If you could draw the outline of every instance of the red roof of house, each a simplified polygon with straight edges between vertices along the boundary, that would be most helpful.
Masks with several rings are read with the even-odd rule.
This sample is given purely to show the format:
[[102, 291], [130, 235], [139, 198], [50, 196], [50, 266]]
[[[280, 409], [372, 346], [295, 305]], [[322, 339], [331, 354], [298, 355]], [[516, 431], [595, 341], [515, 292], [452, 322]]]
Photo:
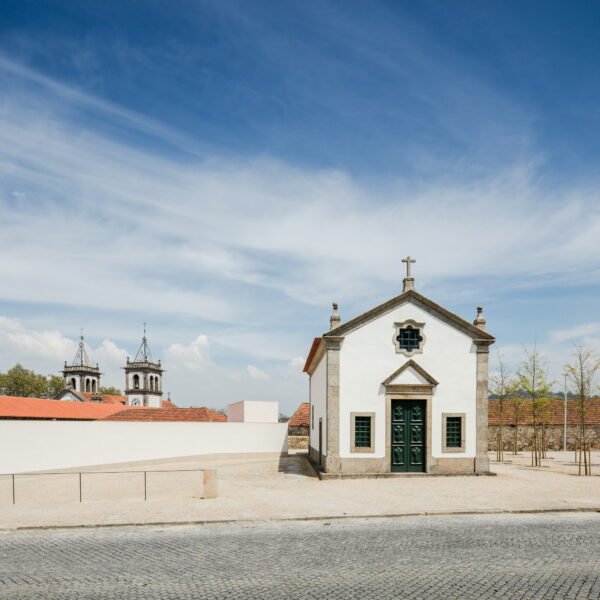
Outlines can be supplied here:
[[306, 402], [300, 404], [298, 408], [289, 420], [288, 422], [288, 426], [295, 427], [309, 427], [310, 421], [310, 404]]
[[121, 404], [107, 404], [53, 400], [47, 399], [31, 398], [8, 396], [0, 396], [0, 419], [46, 419], [69, 420], [98, 420], [124, 409]]
[[162, 401], [161, 399], [161, 408], [178, 408], [172, 401], [167, 399], [168, 400], [163, 399]]
[[84, 397], [88, 401], [99, 401], [105, 404], [115, 404], [126, 405], [126, 397], [119, 395], [114, 395], [98, 393], [80, 392], [80, 395]]
[[302, 372], [307, 372], [314, 357], [319, 347], [320, 343], [322, 339], [321, 337], [316, 337], [313, 341]]
[[101, 419], [107, 421], [133, 421], [156, 422], [227, 422], [227, 416], [205, 407], [199, 408], [160, 408], [139, 407], [125, 409]]
[[[551, 425], [564, 425], [564, 399], [552, 398], [546, 407], [538, 410], [539, 420]], [[586, 424], [593, 425], [600, 425], [600, 396], [585, 401]], [[532, 425], [532, 418], [531, 401], [523, 397], [519, 402], [518, 417], [519, 425]], [[579, 399], [567, 399], [567, 420], [569, 425], [575, 425], [580, 423]], [[496, 399], [490, 399], [488, 405], [488, 425], [500, 425], [500, 402]], [[504, 400], [503, 425], [515, 425], [515, 404], [509, 400]]]

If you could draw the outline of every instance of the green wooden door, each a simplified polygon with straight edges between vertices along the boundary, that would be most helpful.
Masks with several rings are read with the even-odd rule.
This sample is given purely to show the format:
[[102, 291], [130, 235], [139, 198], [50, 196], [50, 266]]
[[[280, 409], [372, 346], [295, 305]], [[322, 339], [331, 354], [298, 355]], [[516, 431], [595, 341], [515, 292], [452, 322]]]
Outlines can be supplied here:
[[426, 472], [425, 418], [425, 401], [419, 400], [392, 400], [391, 431], [391, 471], [396, 472]]

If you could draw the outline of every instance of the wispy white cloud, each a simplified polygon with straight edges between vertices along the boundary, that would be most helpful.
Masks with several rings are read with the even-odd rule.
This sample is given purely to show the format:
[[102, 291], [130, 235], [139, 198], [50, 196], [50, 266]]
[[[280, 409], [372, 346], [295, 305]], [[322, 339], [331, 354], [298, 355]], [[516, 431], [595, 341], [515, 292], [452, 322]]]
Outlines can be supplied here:
[[248, 365], [246, 368], [248, 375], [253, 379], [261, 381], [265, 381], [270, 379], [270, 375], [258, 368], [252, 365]]
[[550, 338], [552, 341], [559, 342], [571, 340], [579, 341], [591, 338], [596, 338], [600, 337], [600, 322], [592, 322], [583, 324], [567, 329], [554, 330], [550, 332]]
[[16, 361], [23, 357], [31, 357], [47, 359], [55, 359], [62, 356], [66, 360], [74, 356], [77, 346], [76, 342], [65, 337], [58, 331], [52, 330], [29, 330], [24, 327], [19, 320], [6, 317], [0, 317], [0, 338], [4, 352], [14, 354]]
[[295, 357], [290, 360], [288, 364], [289, 368], [293, 371], [302, 371], [303, 368], [306, 360], [304, 357]]
[[[0, 316], [0, 369], [4, 370], [19, 362], [28, 368], [32, 368], [44, 374], [59, 374], [65, 361], [70, 362], [74, 357], [77, 350], [78, 340], [71, 339], [57, 330], [40, 330], [27, 327], [18, 319]], [[88, 348], [88, 356], [93, 363], [100, 363], [103, 374], [103, 383], [119, 386], [122, 378], [122, 368], [126, 362], [127, 352], [109, 339], [104, 339], [98, 347]]]
[[183, 369], [193, 372], [201, 372], [205, 370], [207, 366], [213, 364], [208, 355], [209, 345], [209, 341], [207, 335], [199, 335], [193, 341], [186, 345], [177, 343], [170, 345], [165, 352], [165, 368], [172, 370]]
[[[141, 116], [68, 87], [2, 58], [0, 69], [46, 90], [43, 103], [26, 87], [7, 96], [0, 108], [0, 281], [0, 302], [75, 306], [91, 315], [104, 310], [120, 322], [141, 316], [166, 320], [187, 319], [163, 346], [171, 380], [187, 401], [208, 397], [230, 400], [238, 391], [229, 371], [211, 365], [212, 344], [226, 350], [240, 372], [249, 361], [280, 361], [281, 370], [268, 366], [269, 373], [251, 365], [244, 372], [258, 386], [269, 379], [288, 382], [290, 367], [301, 367], [299, 356], [315, 331], [295, 319], [295, 312], [335, 300], [356, 303], [375, 298], [380, 289], [399, 289], [402, 276], [401, 256], [416, 254], [418, 286], [440, 288], [458, 278], [466, 282], [462, 289], [475, 296], [485, 278], [488, 295], [542, 284], [557, 273], [563, 282], [596, 283], [600, 268], [597, 240], [600, 236], [600, 199], [596, 182], [571, 182], [569, 189], [546, 187], [536, 171], [543, 157], [535, 153], [514, 163], [507, 159], [495, 171], [475, 177], [440, 176], [424, 181], [389, 178], [375, 182], [357, 178], [342, 170], [301, 167], [267, 157], [244, 159], [214, 154], [211, 159], [181, 159], [132, 142], [127, 133], [132, 129], [185, 149], [188, 141]], [[5, 322], [5, 355], [12, 353], [45, 364], [74, 352], [74, 342], [56, 332], [23, 332], [11, 339]], [[112, 133], [72, 117], [80, 110], [98, 111], [112, 122]], [[125, 351], [109, 339], [94, 351], [108, 364], [118, 364]], [[295, 380], [286, 397], [303, 400], [305, 391]], [[190, 320], [204, 333], [187, 343]], [[560, 342], [569, 334], [557, 332], [549, 341]], [[248, 391], [264, 398], [266, 386]]]

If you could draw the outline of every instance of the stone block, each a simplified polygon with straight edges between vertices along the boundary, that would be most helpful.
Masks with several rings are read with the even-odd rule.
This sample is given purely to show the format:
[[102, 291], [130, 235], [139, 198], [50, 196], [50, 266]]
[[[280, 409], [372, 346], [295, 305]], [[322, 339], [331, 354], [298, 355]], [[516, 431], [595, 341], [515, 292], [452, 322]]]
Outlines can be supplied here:
[[206, 499], [217, 498], [217, 469], [213, 468], [203, 469], [203, 498]]

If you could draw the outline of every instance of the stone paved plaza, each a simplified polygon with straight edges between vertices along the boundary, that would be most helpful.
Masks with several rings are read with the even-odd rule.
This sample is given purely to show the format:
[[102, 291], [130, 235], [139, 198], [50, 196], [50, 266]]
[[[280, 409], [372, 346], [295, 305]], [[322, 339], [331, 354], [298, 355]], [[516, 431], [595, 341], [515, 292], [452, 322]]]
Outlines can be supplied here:
[[[162, 486], [156, 486], [155, 474], [149, 475], [148, 502], [144, 502], [143, 473], [129, 473], [129, 485], [123, 485], [123, 473], [96, 481], [96, 487], [90, 487], [96, 476], [87, 474], [83, 480], [83, 502], [79, 503], [76, 472], [68, 476], [40, 475], [22, 475], [17, 478], [16, 502], [13, 506], [9, 478], [0, 479], [0, 529], [85, 525], [180, 524], [213, 521], [264, 521], [268, 520], [331, 517], [372, 517], [444, 513], [579, 510], [600, 510], [600, 452], [594, 452], [593, 477], [577, 477], [572, 453], [550, 453], [543, 467], [531, 468], [529, 455], [507, 456], [504, 464], [492, 463], [493, 477], [453, 477], [405, 476], [381, 479], [355, 479], [320, 481], [304, 457], [299, 455], [281, 458], [255, 457], [251, 459], [194, 457], [117, 466], [101, 466], [99, 470], [162, 469]], [[182, 479], [169, 469], [200, 469], [208, 466], [218, 469], [218, 498], [209, 500], [194, 498], [192, 481]], [[200, 480], [195, 485], [200, 490]]]
[[577, 514], [428, 517], [192, 526], [1, 532], [0, 537], [0, 598], [13, 600], [158, 599], [342, 599], [433, 598], [448, 599], [521, 598], [600, 598], [600, 515], [593, 513]]

